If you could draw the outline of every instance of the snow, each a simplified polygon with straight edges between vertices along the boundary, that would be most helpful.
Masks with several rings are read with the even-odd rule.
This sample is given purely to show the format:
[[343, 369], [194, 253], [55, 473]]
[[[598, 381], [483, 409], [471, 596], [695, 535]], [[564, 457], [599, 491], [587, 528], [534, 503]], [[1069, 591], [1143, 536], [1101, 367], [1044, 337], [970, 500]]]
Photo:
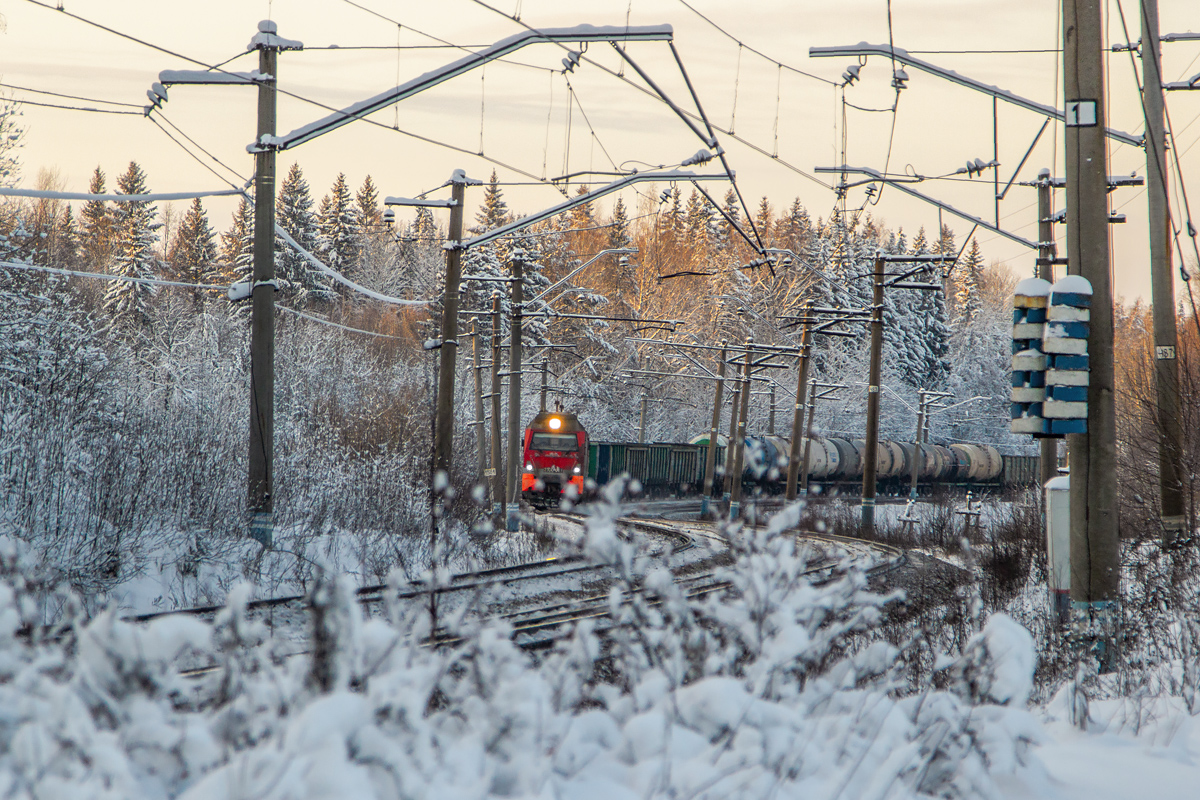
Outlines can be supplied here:
[[1052, 292], [1057, 293], [1087, 295], [1091, 295], [1093, 291], [1091, 284], [1087, 279], [1079, 275], [1069, 275], [1053, 283]]
[[232, 189], [186, 192], [135, 194], [99, 194], [21, 189], [0, 186], [0, 196], [25, 197], [39, 199], [73, 200], [117, 202], [159, 202], [221, 196], [240, 195], [244, 193], [239, 189]]
[[421, 306], [428, 305], [430, 301], [424, 300], [412, 300], [393, 297], [364, 287], [345, 277], [326, 265], [312, 254], [300, 246], [288, 232], [278, 225], [276, 231], [277, 236], [283, 239], [315, 268], [330, 278], [372, 299], [392, 305], [409, 306]]
[[254, 70], [246, 72], [233, 72], [210, 70], [182, 70], [168, 69], [159, 72], [159, 82], [163, 84], [195, 84], [252, 85], [262, 82], [273, 80], [273, 76]]
[[1031, 297], [1048, 296], [1051, 291], [1051, 283], [1041, 278], [1026, 278], [1018, 283], [1014, 290], [1014, 295]]

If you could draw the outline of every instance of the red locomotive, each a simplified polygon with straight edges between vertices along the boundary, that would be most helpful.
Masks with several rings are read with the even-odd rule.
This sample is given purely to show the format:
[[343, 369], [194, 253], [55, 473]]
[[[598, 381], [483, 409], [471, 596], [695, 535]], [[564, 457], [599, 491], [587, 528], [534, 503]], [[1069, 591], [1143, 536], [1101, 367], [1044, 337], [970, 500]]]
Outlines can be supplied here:
[[587, 473], [588, 435], [575, 414], [560, 411], [541, 411], [525, 430], [523, 435], [521, 488], [523, 497], [533, 505], [546, 506], [557, 503], [568, 486], [575, 486], [574, 497], [582, 497]]

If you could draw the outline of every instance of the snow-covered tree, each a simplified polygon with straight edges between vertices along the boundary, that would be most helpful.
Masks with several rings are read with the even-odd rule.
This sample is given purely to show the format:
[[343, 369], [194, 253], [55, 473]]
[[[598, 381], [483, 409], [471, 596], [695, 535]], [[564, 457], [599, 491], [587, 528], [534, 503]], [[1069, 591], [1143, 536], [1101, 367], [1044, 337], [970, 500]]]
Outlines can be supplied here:
[[610, 226], [608, 230], [608, 238], [607, 247], [612, 248], [628, 248], [632, 242], [630, 234], [628, 213], [622, 198], [618, 196], [613, 206]]
[[[88, 200], [81, 210], [81, 226], [83, 261], [90, 271], [102, 271], [107, 269], [113, 248], [114, 212], [104, 200]], [[98, 165], [90, 180], [88, 191], [92, 194], [105, 194], [106, 175]]]
[[984, 263], [978, 240], [972, 239], [971, 245], [962, 261], [955, 269], [955, 305], [956, 317], [959, 325], [969, 325], [978, 317], [982, 304], [980, 293], [980, 281]]
[[476, 214], [476, 225], [470, 228], [471, 234], [478, 234], [501, 226], [512, 219], [500, 185], [496, 171], [493, 170], [484, 191], [484, 197], [483, 202]]
[[[210, 226], [207, 215], [200, 198], [195, 198], [179, 225], [166, 259], [175, 278], [184, 282], [218, 284], [222, 273], [219, 268], [215, 234]], [[201, 303], [206, 294], [214, 294], [213, 290], [208, 291], [196, 289], [191, 294], [197, 304]]]
[[[294, 162], [281, 186], [276, 206], [276, 223], [304, 249], [319, 257], [323, 257], [323, 228], [312, 211], [313, 203], [308, 182], [303, 176], [301, 168]], [[275, 262], [276, 276], [280, 283], [280, 291], [290, 300], [301, 305], [313, 300], [326, 300], [333, 296], [328, 279], [321, 273], [300, 253], [281, 237], [277, 237], [275, 248]]]
[[359, 234], [359, 220], [353, 197], [348, 187], [344, 173], [339, 173], [335, 180], [330, 193], [322, 199], [318, 214], [319, 228], [319, 255], [325, 263], [333, 269], [344, 274], [352, 272], [357, 258], [357, 245]]
[[[155, 253], [154, 246], [158, 239], [157, 210], [148, 200], [117, 203], [113, 219], [113, 257], [110, 270], [112, 274], [129, 278], [151, 279], [155, 277], [162, 265]], [[104, 307], [113, 328], [128, 331], [137, 330], [150, 322], [150, 301], [155, 289], [152, 285], [127, 281], [111, 281], [104, 296]], [[131, 162], [128, 169], [118, 180], [118, 193], [128, 195], [148, 194], [145, 174], [137, 162]]]
[[[238, 207], [233, 215], [231, 227], [221, 234], [221, 279], [219, 283], [229, 285], [235, 283], [253, 281], [254, 206], [246, 197], [242, 197]], [[249, 315], [250, 306], [244, 302], [236, 306], [240, 315]]]

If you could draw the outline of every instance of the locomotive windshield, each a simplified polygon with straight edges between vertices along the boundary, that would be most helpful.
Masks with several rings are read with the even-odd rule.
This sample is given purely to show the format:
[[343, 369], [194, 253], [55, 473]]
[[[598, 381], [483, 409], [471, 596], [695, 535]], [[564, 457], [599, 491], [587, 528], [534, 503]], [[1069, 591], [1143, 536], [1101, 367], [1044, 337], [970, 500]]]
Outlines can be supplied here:
[[579, 446], [575, 435], [564, 435], [534, 432], [532, 436], [531, 449], [545, 451], [576, 451]]

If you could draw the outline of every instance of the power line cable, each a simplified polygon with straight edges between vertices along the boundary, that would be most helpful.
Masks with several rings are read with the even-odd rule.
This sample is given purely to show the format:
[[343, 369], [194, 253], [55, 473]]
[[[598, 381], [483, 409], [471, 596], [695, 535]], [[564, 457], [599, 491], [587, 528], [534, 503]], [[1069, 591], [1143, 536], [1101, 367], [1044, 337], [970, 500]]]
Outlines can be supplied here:
[[0, 88], [7, 88], [22, 91], [81, 101], [114, 105], [136, 109], [141, 112], [142, 107], [139, 105], [121, 102], [79, 96], [59, 93], [51, 91], [13, 85], [14, 84], [0, 83]]
[[14, 100], [15, 103], [40, 107], [83, 112], [117, 115], [128, 115], [143, 116], [143, 111], [133, 111], [114, 109], [91, 108], [47, 103], [21, 99], [23, 100]]

